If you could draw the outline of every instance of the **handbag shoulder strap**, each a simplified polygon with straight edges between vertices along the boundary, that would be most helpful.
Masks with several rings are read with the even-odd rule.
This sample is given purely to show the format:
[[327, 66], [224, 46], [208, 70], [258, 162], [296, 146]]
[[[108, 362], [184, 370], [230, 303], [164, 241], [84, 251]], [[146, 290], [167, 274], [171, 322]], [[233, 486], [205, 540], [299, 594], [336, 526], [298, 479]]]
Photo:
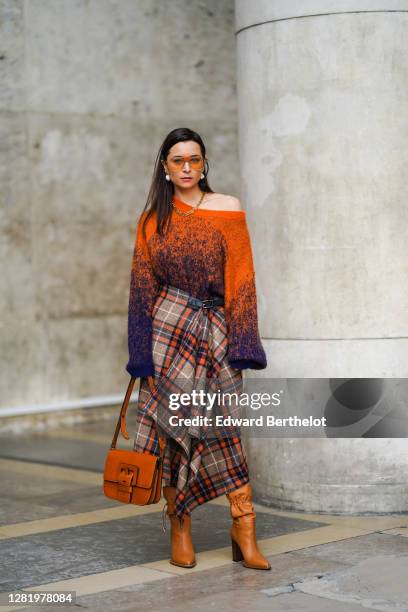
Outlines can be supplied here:
[[[112, 441], [111, 445], [111, 449], [116, 449], [116, 445], [119, 433], [120, 432], [125, 439], [129, 439], [129, 435], [126, 426], [126, 415], [130, 399], [133, 389], [136, 378], [131, 376], [119, 416], [114, 435]], [[160, 452], [160, 456], [163, 457], [165, 447], [166, 443], [166, 438], [158, 435], [159, 440]]]

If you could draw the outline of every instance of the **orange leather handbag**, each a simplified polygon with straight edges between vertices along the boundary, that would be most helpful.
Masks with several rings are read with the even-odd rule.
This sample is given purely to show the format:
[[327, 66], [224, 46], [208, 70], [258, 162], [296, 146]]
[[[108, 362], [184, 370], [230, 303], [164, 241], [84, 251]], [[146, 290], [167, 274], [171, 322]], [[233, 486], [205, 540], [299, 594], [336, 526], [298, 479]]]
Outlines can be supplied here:
[[105, 461], [103, 491], [106, 496], [120, 502], [141, 505], [153, 504], [159, 502], [161, 498], [162, 475], [163, 469], [163, 458], [166, 441], [163, 437], [159, 436], [160, 456], [131, 450], [117, 449], [116, 444], [120, 430], [125, 439], [130, 439], [126, 427], [126, 413], [136, 378], [131, 377], [123, 403], [112, 442]]

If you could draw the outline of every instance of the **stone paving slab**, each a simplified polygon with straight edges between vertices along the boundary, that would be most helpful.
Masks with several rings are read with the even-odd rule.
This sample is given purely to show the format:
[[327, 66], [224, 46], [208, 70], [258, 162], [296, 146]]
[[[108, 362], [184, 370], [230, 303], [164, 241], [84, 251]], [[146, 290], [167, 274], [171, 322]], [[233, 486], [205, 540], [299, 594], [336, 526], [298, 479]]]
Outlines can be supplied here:
[[334, 601], [347, 603], [351, 605], [361, 605], [367, 608], [384, 612], [399, 611], [408, 611], [408, 590], [407, 586], [408, 568], [408, 556], [379, 555], [359, 562], [354, 567], [335, 571], [321, 577], [314, 577], [293, 585], [294, 589], [314, 596]]
[[91, 486], [84, 484], [37, 475], [11, 472], [13, 471], [0, 470], [1, 489], [7, 491], [7, 503], [0, 506], [0, 526], [15, 524], [20, 522], [46, 518], [116, 506], [117, 502], [108, 499], [102, 492], [102, 474], [100, 486]]
[[12, 458], [56, 466], [72, 467], [78, 469], [82, 468], [90, 471], [103, 472], [106, 455], [111, 445], [98, 443], [92, 441], [57, 438], [51, 436], [28, 433], [25, 435], [19, 435], [18, 437], [0, 438], [0, 457], [7, 458]]
[[[352, 563], [355, 564], [368, 558], [380, 555], [389, 555], [391, 554], [401, 556], [408, 555], [408, 540], [405, 538], [379, 533], [357, 536], [349, 539], [332, 542], [323, 545], [313, 546], [296, 551], [296, 553], [300, 558], [304, 557], [306, 564], [310, 558], [335, 559], [339, 562], [347, 565]], [[408, 582], [407, 584], [407, 600], [408, 598]]]

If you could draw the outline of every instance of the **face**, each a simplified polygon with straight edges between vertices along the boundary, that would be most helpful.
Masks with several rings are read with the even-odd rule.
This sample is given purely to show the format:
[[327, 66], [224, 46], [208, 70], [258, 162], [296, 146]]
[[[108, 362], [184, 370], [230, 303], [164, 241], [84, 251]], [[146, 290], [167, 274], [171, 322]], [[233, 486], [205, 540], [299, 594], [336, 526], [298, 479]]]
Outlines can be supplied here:
[[[181, 189], [194, 187], [199, 181], [204, 170], [204, 162], [201, 151], [200, 145], [194, 141], [185, 141], [177, 143], [170, 148], [167, 159], [163, 164], [165, 171], [170, 176], [170, 180]], [[189, 158], [188, 162], [185, 158]]]

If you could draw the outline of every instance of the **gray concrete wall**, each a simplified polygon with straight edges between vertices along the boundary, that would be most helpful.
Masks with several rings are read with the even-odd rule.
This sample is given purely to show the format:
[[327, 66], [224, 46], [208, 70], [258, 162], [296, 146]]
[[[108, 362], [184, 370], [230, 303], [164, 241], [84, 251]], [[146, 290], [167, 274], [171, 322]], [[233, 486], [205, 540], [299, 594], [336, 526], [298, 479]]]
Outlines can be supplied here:
[[[255, 253], [262, 334], [268, 354], [268, 377], [406, 377], [408, 373], [408, 250], [406, 237], [408, 188], [406, 180], [408, 125], [408, 1], [265, 1], [254, 3], [236, 0], [237, 70], [242, 191], [257, 248]], [[256, 492], [265, 502], [311, 511], [399, 511], [408, 507], [408, 457], [406, 441], [323, 439], [299, 440], [247, 439]]]
[[1, 361], [0, 366], [0, 408], [59, 402], [125, 392], [128, 376], [124, 369], [127, 359], [127, 308], [131, 260], [137, 217], [144, 205], [158, 148], [169, 130], [185, 125], [200, 132], [207, 146], [210, 163], [210, 183], [214, 190], [239, 195], [235, 66], [234, 1], [161, 2], [152, 0], [75, 0], [56, 2], [52, 0], [0, 0], [0, 177], [1, 181], [0, 288]]

